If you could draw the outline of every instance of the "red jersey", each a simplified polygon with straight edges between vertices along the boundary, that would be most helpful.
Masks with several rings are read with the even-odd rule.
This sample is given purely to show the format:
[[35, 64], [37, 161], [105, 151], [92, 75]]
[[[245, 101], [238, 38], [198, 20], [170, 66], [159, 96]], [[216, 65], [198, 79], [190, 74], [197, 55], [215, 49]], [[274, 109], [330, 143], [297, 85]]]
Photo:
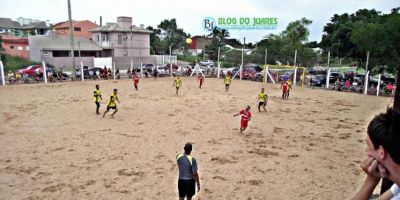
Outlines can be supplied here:
[[250, 118], [251, 120], [251, 112], [250, 111], [246, 111], [245, 109], [240, 111], [241, 116], [241, 120], [244, 121], [249, 121]]
[[283, 82], [282, 85], [282, 89], [283, 91], [287, 91], [288, 87], [288, 84], [285, 82]]

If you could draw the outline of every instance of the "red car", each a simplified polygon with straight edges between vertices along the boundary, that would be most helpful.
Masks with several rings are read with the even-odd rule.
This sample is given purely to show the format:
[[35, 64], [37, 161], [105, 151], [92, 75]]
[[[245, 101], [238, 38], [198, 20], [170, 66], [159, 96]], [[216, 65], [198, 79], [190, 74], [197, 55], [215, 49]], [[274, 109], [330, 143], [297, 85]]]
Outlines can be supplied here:
[[255, 68], [244, 68], [242, 72], [243, 79], [249, 79], [254, 76], [255, 76], [257, 72]]
[[27, 68], [17, 70], [16, 73], [20, 74], [24, 74], [26, 73], [30, 76], [35, 76], [35, 70], [43, 66], [41, 65], [33, 65], [26, 67]]

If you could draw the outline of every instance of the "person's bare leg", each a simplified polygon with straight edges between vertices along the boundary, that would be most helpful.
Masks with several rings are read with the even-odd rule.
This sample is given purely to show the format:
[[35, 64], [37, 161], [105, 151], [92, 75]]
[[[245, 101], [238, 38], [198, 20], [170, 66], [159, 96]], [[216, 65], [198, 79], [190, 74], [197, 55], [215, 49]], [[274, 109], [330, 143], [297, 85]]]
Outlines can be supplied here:
[[103, 114], [103, 119], [105, 116], [105, 114], [109, 112], [109, 110], [106, 110]]
[[111, 117], [113, 118], [116, 112], [117, 114], [118, 110], [119, 109], [115, 109], [115, 110], [112, 115]]
[[184, 197], [179, 197], [179, 200], [184, 200]]

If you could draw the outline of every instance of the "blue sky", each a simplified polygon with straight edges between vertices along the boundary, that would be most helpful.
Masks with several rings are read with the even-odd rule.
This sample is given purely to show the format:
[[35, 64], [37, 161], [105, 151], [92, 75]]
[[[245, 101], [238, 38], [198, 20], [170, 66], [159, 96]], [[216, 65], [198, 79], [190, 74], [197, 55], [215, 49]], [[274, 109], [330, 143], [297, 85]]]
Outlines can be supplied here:
[[[230, 31], [231, 37], [241, 39], [246, 36], [246, 42], [255, 42], [260, 40], [266, 35], [270, 33], [278, 33], [285, 29], [289, 22], [305, 17], [314, 21], [309, 27], [311, 33], [308, 41], [319, 41], [322, 35], [323, 27], [330, 19], [334, 14], [353, 13], [359, 9], [375, 9], [384, 13], [388, 13], [393, 7], [400, 7], [400, 0], [304, 0], [300, 1], [278, 0], [240, 0], [236, 1], [200, 0], [188, 0], [184, 1], [180, 0], [149, 0], [145, 1], [125, 0], [114, 0], [110, 1], [94, 0], [71, 0], [72, 8], [72, 15], [74, 20], [82, 20], [86, 19], [99, 23], [99, 16], [103, 16], [103, 23], [108, 22], [116, 22], [117, 16], [132, 16], [134, 24], [138, 26], [142, 24], [155, 27], [164, 19], [176, 18], [179, 27], [193, 35], [202, 35], [207, 33], [201, 28], [201, 21], [206, 17], [233, 17], [237, 18], [242, 17], [278, 17], [278, 24], [277, 30], [251, 31]], [[14, 18], [23, 17], [49, 21], [55, 23], [68, 20], [67, 4], [67, 0], [0, 0], [0, 17]]]

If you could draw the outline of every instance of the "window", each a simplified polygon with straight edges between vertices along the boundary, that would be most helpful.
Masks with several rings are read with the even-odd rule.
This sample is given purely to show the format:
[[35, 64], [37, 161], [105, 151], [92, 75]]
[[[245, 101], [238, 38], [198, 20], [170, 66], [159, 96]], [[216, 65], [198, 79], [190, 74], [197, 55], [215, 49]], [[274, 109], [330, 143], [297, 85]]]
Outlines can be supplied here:
[[118, 44], [122, 44], [122, 35], [120, 33], [118, 36]]
[[102, 35], [102, 41], [107, 41], [107, 36], [106, 35]]
[[23, 47], [21, 46], [17, 46], [17, 50], [23, 50]]
[[80, 32], [81, 30], [81, 28], [79, 27], [74, 27], [74, 31]]
[[97, 34], [97, 39], [98, 43], [100, 40], [100, 36], [101, 35]]
[[14, 46], [10, 46], [10, 49], [14, 49]]

